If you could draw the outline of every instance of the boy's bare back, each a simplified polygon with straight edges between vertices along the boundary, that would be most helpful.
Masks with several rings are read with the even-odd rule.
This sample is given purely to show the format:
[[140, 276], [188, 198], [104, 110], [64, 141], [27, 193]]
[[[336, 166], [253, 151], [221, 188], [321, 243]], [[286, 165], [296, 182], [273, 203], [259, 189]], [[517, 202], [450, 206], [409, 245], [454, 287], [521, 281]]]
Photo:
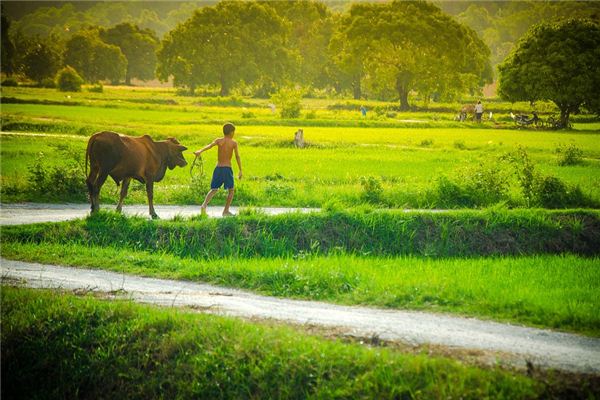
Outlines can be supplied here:
[[234, 151], [237, 150], [237, 142], [229, 137], [222, 137], [224, 138], [219, 138], [214, 141], [218, 147], [218, 161], [217, 166], [225, 166], [232, 167], [231, 161]]

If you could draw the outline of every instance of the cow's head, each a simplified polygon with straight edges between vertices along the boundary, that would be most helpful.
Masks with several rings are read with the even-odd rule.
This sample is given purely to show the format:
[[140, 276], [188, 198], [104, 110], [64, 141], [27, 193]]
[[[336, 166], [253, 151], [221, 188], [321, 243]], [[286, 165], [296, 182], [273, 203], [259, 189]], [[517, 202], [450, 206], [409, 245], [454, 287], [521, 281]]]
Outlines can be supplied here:
[[167, 163], [168, 168], [172, 170], [177, 166], [184, 167], [187, 165], [187, 161], [183, 158], [183, 151], [187, 150], [187, 147], [183, 146], [174, 138], [167, 138], [166, 142], [168, 146]]

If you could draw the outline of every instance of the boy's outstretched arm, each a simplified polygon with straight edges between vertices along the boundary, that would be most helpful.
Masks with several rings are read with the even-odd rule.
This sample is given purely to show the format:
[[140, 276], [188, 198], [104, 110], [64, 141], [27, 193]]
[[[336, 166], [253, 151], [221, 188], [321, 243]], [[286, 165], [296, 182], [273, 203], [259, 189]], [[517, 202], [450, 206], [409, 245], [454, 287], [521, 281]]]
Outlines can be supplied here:
[[241, 160], [238, 149], [237, 142], [234, 148], [235, 155], [239, 170], [238, 179], [242, 179], [243, 174], [242, 173], [242, 169]]
[[218, 144], [218, 139], [215, 139], [213, 142], [198, 150], [193, 153], [197, 156], [198, 156], [203, 152], [210, 149]]

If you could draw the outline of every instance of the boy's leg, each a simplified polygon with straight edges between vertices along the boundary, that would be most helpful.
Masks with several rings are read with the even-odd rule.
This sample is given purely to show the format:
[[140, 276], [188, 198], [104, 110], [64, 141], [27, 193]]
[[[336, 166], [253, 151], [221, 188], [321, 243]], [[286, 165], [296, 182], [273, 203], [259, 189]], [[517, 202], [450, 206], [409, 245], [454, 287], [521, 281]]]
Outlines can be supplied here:
[[232, 215], [233, 215], [229, 210], [229, 208], [232, 202], [234, 195], [235, 189], [231, 188], [232, 189], [228, 189], [228, 194], [224, 210], [223, 211], [223, 216]]
[[211, 189], [207, 194], [203, 203], [201, 206], [201, 213], [202, 215], [206, 215], [206, 208], [211, 200], [214, 196], [217, 193], [218, 189]]

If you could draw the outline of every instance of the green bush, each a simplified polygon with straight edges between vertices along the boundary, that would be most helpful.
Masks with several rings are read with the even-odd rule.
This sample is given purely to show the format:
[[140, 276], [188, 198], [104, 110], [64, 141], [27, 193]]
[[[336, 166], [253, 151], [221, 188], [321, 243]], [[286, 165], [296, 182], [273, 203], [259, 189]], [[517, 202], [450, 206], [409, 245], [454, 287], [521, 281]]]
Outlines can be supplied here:
[[271, 96], [271, 100], [280, 110], [280, 114], [281, 118], [296, 118], [300, 117], [301, 111], [301, 101], [303, 94], [303, 90], [298, 88], [290, 87], [284, 87]]
[[383, 196], [383, 187], [381, 181], [375, 177], [370, 176], [368, 177], [361, 177], [360, 182], [363, 190], [361, 196], [364, 200], [370, 203], [374, 204], [378, 204], [382, 202]]
[[98, 93], [103, 93], [103, 85], [100, 83], [97, 84], [92, 86], [87, 89], [89, 92]]
[[39, 87], [44, 88], [56, 88], [56, 83], [54, 79], [50, 78], [45, 78], [41, 80], [39, 84]]
[[63, 154], [66, 161], [63, 165], [50, 167], [45, 164], [45, 158], [44, 153], [39, 153], [34, 163], [28, 166], [29, 176], [26, 191], [33, 193], [43, 199], [73, 199], [83, 201], [86, 199], [87, 191], [84, 178], [83, 164], [81, 158], [80, 153], [71, 148], [62, 146], [56, 149]]
[[6, 78], [5, 80], [1, 82], [1, 86], [8, 87], [14, 87], [18, 86], [18, 81], [17, 81], [13, 78]]
[[583, 151], [579, 148], [572, 144], [570, 145], [565, 145], [557, 147], [555, 152], [558, 156], [558, 166], [569, 166], [574, 165], [581, 164], [583, 160]]
[[66, 66], [57, 73], [56, 80], [59, 91], [68, 92], [77, 92], [81, 91], [81, 85], [83, 84], [83, 80], [76, 71], [76, 70], [69, 66]]

